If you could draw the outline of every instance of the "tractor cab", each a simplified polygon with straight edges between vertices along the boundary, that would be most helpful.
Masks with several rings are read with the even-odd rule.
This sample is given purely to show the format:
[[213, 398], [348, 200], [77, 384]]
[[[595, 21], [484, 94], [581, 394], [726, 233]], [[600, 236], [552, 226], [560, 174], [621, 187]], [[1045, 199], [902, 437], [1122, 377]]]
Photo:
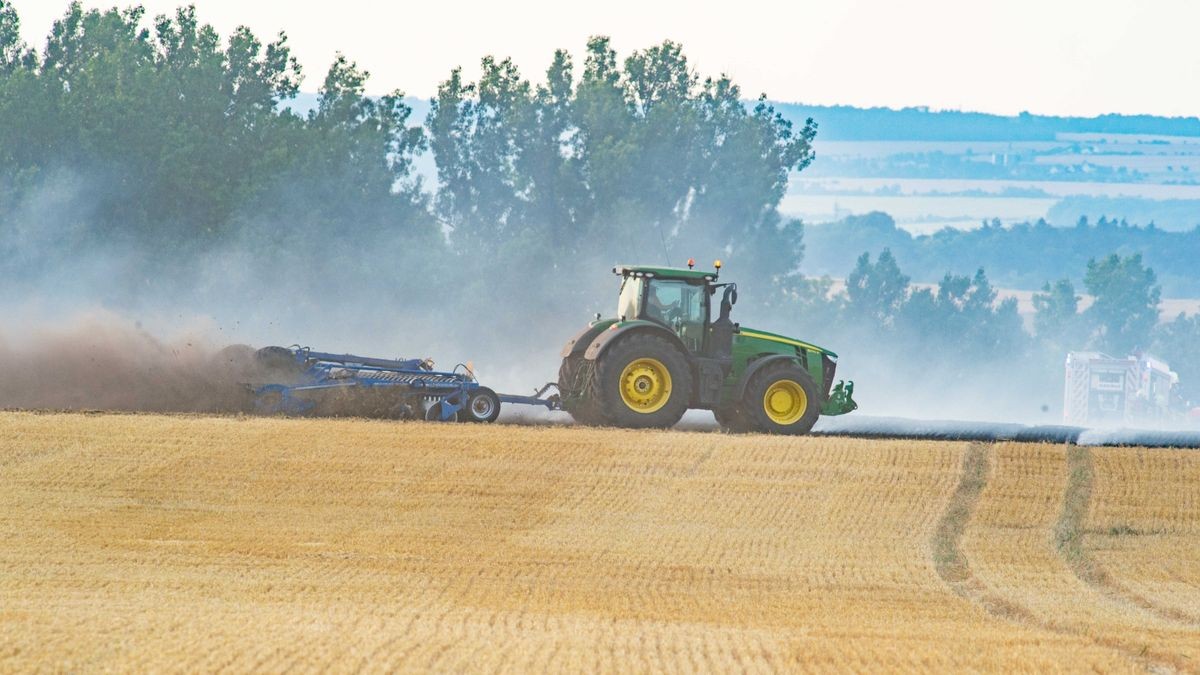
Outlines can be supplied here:
[[[735, 284], [716, 284], [720, 267], [717, 260], [715, 273], [690, 269], [631, 266], [619, 266], [613, 269], [622, 279], [618, 300], [617, 316], [620, 321], [642, 320], [659, 324], [675, 334], [691, 354], [727, 358], [731, 354], [733, 335], [737, 327], [728, 317], [737, 297]], [[726, 289], [719, 305], [717, 320], [713, 320], [711, 307], [717, 291], [722, 288]]]

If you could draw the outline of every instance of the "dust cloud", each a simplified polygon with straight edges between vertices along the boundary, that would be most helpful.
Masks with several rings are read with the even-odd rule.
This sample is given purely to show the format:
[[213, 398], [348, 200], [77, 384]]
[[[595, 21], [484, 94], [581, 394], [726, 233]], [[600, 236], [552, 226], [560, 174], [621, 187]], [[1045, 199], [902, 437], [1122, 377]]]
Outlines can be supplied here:
[[169, 412], [238, 412], [246, 409], [250, 395], [243, 383], [250, 375], [253, 350], [245, 345], [221, 345], [201, 330], [191, 329], [167, 340], [158, 338], [134, 322], [109, 312], [94, 311], [69, 319], [50, 322], [18, 322], [20, 333], [10, 324], [0, 330], [0, 408]]

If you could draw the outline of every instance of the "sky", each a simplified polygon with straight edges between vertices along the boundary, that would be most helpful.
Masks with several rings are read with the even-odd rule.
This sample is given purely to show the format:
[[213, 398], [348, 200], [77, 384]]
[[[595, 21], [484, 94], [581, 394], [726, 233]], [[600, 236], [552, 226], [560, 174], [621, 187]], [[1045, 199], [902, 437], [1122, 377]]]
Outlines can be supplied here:
[[[1089, 116], [1106, 113], [1147, 114], [1194, 117], [1200, 113], [1200, 50], [1194, 45], [1200, 6], [1195, 0], [1088, 1], [1066, 0], [917, 0], [734, 2], [622, 0], [582, 3], [559, 0], [369, 2], [362, 0], [310, 3], [293, 0], [194, 0], [200, 19], [215, 26], [224, 37], [237, 25], [247, 25], [263, 39], [284, 31], [305, 72], [304, 91], [315, 91], [337, 52], [341, 51], [372, 74], [368, 87], [372, 94], [400, 89], [409, 95], [429, 98], [455, 65], [471, 77], [481, 56], [513, 57], [525, 76], [539, 81], [556, 48], [566, 48], [579, 60], [589, 35], [609, 35], [620, 55], [670, 39], [681, 42], [694, 68], [703, 76], [728, 73], [750, 98], [764, 92], [774, 100], [819, 104], [956, 109], [1012, 114], [1020, 112]], [[66, 11], [67, 0], [14, 0], [26, 41], [41, 48], [54, 20]], [[143, 0], [148, 15], [173, 12], [182, 0]], [[111, 7], [115, 2], [83, 0], [84, 7]]]

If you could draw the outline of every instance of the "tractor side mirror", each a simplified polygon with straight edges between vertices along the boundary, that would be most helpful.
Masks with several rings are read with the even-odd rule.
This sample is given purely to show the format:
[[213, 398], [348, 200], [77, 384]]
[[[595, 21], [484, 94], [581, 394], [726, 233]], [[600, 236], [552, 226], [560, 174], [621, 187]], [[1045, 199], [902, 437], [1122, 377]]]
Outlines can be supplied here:
[[733, 307], [737, 300], [737, 290], [736, 285], [732, 284], [726, 287], [720, 307], [720, 318], [727, 320]]

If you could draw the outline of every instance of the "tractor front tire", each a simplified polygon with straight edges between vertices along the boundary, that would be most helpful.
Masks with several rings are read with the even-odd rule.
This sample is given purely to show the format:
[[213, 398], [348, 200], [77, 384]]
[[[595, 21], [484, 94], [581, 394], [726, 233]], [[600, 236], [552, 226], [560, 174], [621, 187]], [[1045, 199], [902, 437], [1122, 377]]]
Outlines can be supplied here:
[[643, 333], [635, 333], [618, 340], [599, 357], [595, 374], [595, 392], [607, 419], [616, 426], [635, 428], [666, 428], [676, 425], [688, 407], [692, 384], [691, 372], [685, 356], [672, 344], [659, 336]]
[[747, 426], [752, 430], [764, 433], [795, 435], [804, 434], [811, 430], [820, 414], [822, 395], [808, 372], [794, 362], [782, 361], [765, 366], [752, 376], [746, 387], [740, 408]]

